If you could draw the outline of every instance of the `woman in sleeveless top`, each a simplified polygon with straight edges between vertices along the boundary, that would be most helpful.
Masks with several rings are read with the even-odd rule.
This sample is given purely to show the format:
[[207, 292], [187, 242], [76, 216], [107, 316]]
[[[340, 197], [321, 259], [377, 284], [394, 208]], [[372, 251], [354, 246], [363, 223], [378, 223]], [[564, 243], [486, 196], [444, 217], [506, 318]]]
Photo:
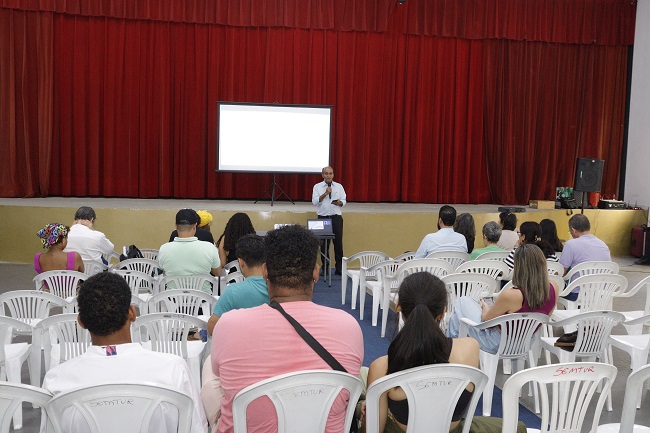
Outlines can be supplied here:
[[[550, 316], [556, 305], [558, 288], [553, 284], [549, 282], [546, 264], [546, 257], [540, 248], [534, 244], [523, 244], [514, 253], [513, 288], [502, 290], [493, 305], [489, 306], [482, 300], [478, 301], [469, 297], [462, 297], [456, 300], [454, 306], [454, 313], [450, 320], [448, 332], [450, 337], [458, 336], [461, 318], [465, 317], [478, 323], [511, 313], [537, 312]], [[482, 350], [491, 353], [496, 353], [500, 340], [500, 331], [497, 327], [481, 330], [470, 327], [469, 334], [477, 340]]]
[[[369, 385], [386, 375], [412, 368], [431, 364], [450, 363], [467, 365], [478, 368], [479, 364], [479, 346], [474, 338], [447, 338], [439, 325], [445, 313], [448, 297], [445, 285], [440, 279], [427, 272], [419, 272], [406, 277], [399, 288], [399, 299], [397, 308], [404, 320], [404, 326], [390, 344], [387, 355], [379, 358], [370, 365], [368, 376]], [[405, 433], [408, 419], [408, 404], [405, 393], [400, 387], [389, 390], [380, 397], [380, 431], [387, 433]], [[474, 386], [470, 384], [461, 396], [454, 411], [449, 431], [455, 433], [462, 430], [463, 418], [472, 395]], [[470, 432], [501, 432], [501, 419], [485, 417], [474, 417]], [[525, 426], [520, 423], [517, 432], [526, 432]]]
[[239, 239], [245, 235], [256, 233], [249, 216], [245, 213], [236, 213], [228, 220], [223, 233], [217, 241], [217, 247], [221, 264], [221, 268], [232, 261], [237, 260], [236, 249], [236, 245]]
[[37, 273], [40, 273], [53, 270], [72, 270], [82, 272], [84, 271], [84, 265], [80, 255], [76, 252], [70, 252], [66, 253], [62, 251], [67, 245], [67, 239], [69, 231], [69, 227], [59, 223], [51, 223], [42, 228], [37, 234], [41, 241], [46, 252], [44, 253], [37, 253], [34, 258], [34, 267]]

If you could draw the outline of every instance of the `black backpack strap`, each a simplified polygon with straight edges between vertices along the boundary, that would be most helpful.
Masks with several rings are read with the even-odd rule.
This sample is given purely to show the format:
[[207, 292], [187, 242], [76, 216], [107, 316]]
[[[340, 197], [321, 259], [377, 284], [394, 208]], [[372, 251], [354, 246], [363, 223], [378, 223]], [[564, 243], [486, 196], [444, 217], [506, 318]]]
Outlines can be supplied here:
[[278, 310], [289, 322], [294, 327], [296, 331], [311, 348], [334, 370], [348, 373], [347, 370], [323, 347], [308, 331], [282, 308], [279, 303], [274, 301], [270, 303], [271, 308]]

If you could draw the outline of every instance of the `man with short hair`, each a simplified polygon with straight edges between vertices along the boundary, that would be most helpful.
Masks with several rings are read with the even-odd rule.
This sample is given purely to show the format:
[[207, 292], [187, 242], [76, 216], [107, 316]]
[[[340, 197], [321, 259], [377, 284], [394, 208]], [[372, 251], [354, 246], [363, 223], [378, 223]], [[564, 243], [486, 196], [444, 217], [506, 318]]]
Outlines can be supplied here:
[[[236, 245], [239, 266], [245, 278], [242, 282], [228, 285], [219, 298], [213, 310], [207, 326], [208, 333], [212, 335], [214, 327], [222, 316], [229, 311], [239, 309], [256, 307], [270, 302], [266, 282], [263, 276], [263, 266], [265, 259], [264, 239], [256, 234], [248, 234], [239, 239]], [[203, 384], [201, 390], [201, 396], [209, 423], [214, 427], [220, 415], [220, 405], [223, 394], [219, 378], [212, 373], [211, 357], [207, 358], [203, 368]]]
[[[332, 230], [334, 234], [335, 274], [340, 276], [342, 272], [343, 242], [342, 240], [343, 232], [343, 228], [342, 207], [347, 203], [345, 190], [341, 184], [333, 181], [334, 175], [333, 167], [327, 166], [322, 169], [323, 182], [316, 183], [313, 188], [312, 201], [313, 205], [317, 206], [317, 215], [319, 219], [331, 219], [332, 223]], [[321, 250], [325, 257], [329, 258], [329, 241], [321, 241]], [[326, 264], [322, 257], [323, 268]], [[327, 273], [327, 268], [322, 270]]]
[[[170, 387], [190, 396], [194, 402], [191, 433], [207, 433], [207, 424], [198, 391], [192, 384], [189, 369], [185, 361], [179, 356], [144, 349], [139, 343], [131, 343], [131, 324], [135, 321], [136, 313], [131, 303], [131, 291], [126, 281], [118, 274], [103, 272], [88, 278], [80, 287], [78, 297], [78, 321], [80, 326], [90, 332], [92, 344], [83, 355], [71, 359], [47, 372], [42, 386], [54, 395], [82, 387], [123, 382], [127, 383], [148, 384]], [[177, 427], [177, 412], [162, 407], [153, 414], [151, 432], [175, 432]], [[87, 431], [82, 417], [71, 412], [64, 415], [64, 425], [67, 431]], [[46, 431], [42, 424], [41, 432]]]
[[94, 229], [94, 223], [96, 220], [96, 213], [92, 207], [82, 206], [76, 211], [73, 224], [70, 228], [67, 245], [63, 252], [69, 252], [73, 251], [79, 253], [82, 259], [87, 261], [92, 260], [107, 264], [107, 261], [103, 258], [102, 254], [111, 254], [114, 250], [114, 246], [103, 233]]
[[[590, 233], [590, 220], [583, 214], [576, 214], [571, 217], [568, 222], [569, 232], [572, 238], [565, 243], [560, 259], [560, 262], [563, 266], [566, 274], [570, 269], [581, 263], [589, 261], [611, 261], [610, 251], [607, 245], [601, 240]], [[579, 292], [579, 288], [575, 288], [566, 298], [570, 300], [576, 300]]]
[[[304, 370], [331, 368], [300, 336], [292, 325], [280, 312], [268, 305], [263, 305], [255, 308], [235, 310], [225, 313], [218, 321], [214, 329], [212, 349], [212, 365], [214, 374], [220, 378], [224, 395], [221, 401], [221, 415], [217, 427], [218, 433], [233, 432], [232, 405], [235, 396], [242, 388], [277, 375]], [[269, 232], [265, 238], [266, 258], [263, 271], [272, 305], [278, 304], [313, 336], [350, 374], [357, 376], [363, 359], [363, 337], [357, 321], [347, 312], [314, 304], [312, 300], [314, 282], [318, 280], [319, 268], [316, 262], [318, 239], [304, 227], [292, 225]], [[277, 422], [273, 405], [267, 398], [252, 402], [247, 412], [249, 431], [264, 432], [277, 432]], [[339, 396], [332, 407], [328, 419], [326, 433], [342, 432], [347, 404], [356, 404]]]
[[454, 231], [453, 226], [456, 219], [456, 211], [452, 206], [444, 205], [439, 212], [438, 226], [439, 230], [437, 232], [426, 235], [423, 239], [415, 255], [415, 258], [423, 258], [432, 252], [453, 251], [458, 251], [467, 253], [467, 243], [465, 237], [461, 234]]
[[[175, 276], [182, 276], [207, 274], [218, 275], [220, 266], [218, 251], [214, 244], [207, 242], [199, 241], [195, 235], [198, 222], [196, 212], [191, 209], [182, 209], [176, 215], [176, 227], [178, 235], [173, 242], [168, 242], [160, 247], [158, 258], [160, 267], [164, 270], [166, 275]], [[210, 287], [204, 287], [205, 291], [210, 292]]]
[[[196, 214], [197, 227], [195, 235], [199, 241], [209, 242], [210, 243], [215, 244], [215, 242], [212, 233], [207, 229], [201, 226], [206, 225], [212, 220], [212, 216], [207, 211], [203, 211], [206, 215], [206, 221], [209, 215], [210, 220], [204, 224], [201, 224], [202, 221], [201, 216], [198, 212], [188, 208], [188, 210], [194, 211]], [[178, 231], [174, 230], [170, 236], [169, 242], [173, 242], [176, 237], [178, 237]]]

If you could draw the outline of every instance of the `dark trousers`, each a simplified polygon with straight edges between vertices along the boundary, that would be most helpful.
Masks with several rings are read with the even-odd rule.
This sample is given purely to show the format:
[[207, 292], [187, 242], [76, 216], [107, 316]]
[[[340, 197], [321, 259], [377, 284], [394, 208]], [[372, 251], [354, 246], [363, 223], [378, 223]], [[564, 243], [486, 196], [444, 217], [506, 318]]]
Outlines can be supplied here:
[[[339, 215], [333, 215], [329, 216], [318, 216], [319, 219], [332, 219], [332, 229], [335, 236], [333, 242], [334, 246], [335, 264], [335, 270], [340, 271], [342, 266], [343, 248], [343, 243], [342, 239], [343, 235], [343, 218]], [[325, 256], [329, 258], [329, 240], [325, 240], [321, 242], [321, 250]], [[321, 257], [323, 268], [326, 265]]]

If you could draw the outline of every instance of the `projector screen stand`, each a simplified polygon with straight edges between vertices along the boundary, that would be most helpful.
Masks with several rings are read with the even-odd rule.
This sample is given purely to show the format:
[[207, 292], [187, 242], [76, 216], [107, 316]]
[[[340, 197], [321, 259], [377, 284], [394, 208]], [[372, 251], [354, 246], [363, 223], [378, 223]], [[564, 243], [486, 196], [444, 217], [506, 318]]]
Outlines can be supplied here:
[[[264, 191], [261, 195], [254, 203], [255, 204], [262, 199], [265, 195], [269, 194], [269, 189], [270, 191], [271, 206], [273, 206], [274, 202], [280, 198], [283, 195], [293, 204], [295, 205], [294, 201], [290, 198], [286, 192], [276, 183], [276, 174], [273, 174], [273, 181]], [[276, 187], [279, 191], [280, 194], [276, 195]]]

